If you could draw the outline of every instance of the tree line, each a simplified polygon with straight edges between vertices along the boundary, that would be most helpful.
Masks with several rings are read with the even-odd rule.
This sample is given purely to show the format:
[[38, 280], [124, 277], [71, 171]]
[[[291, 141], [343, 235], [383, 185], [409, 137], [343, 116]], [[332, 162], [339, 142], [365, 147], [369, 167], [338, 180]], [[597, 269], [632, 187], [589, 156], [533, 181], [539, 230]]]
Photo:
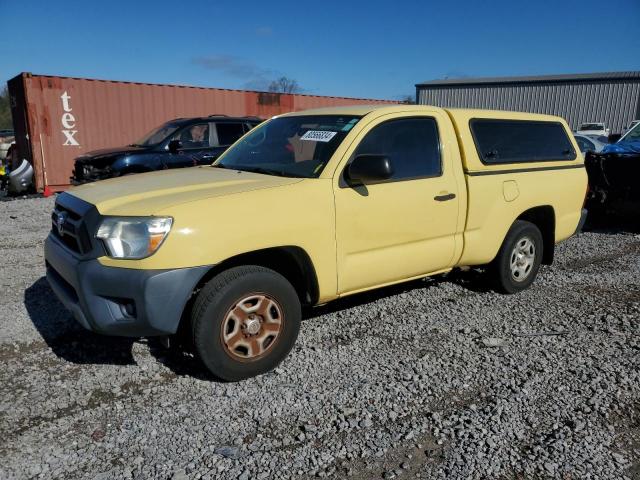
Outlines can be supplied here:
[[13, 128], [11, 112], [10, 107], [10, 102], [8, 90], [6, 86], [0, 92], [0, 129], [11, 129]]

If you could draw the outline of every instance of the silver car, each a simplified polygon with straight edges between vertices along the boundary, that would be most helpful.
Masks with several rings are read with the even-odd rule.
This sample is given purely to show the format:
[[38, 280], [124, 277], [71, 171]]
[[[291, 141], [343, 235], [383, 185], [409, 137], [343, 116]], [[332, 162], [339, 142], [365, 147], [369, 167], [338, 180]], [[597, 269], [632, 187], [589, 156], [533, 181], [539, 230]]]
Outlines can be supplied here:
[[607, 144], [597, 139], [590, 136], [584, 135], [580, 135], [576, 134], [574, 136], [579, 147], [581, 152], [584, 154], [588, 152], [592, 152], [599, 153]]

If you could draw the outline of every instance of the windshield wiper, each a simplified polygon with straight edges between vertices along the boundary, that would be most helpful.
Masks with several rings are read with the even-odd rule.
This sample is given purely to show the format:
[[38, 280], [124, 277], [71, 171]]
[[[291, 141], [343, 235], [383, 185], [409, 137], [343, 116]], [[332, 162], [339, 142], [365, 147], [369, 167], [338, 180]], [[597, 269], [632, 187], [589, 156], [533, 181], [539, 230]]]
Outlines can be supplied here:
[[245, 170], [256, 173], [286, 177], [305, 178], [305, 176], [298, 174], [281, 170], [271, 169], [260, 167], [251, 167]]
[[218, 163], [217, 167], [227, 168], [236, 170], [249, 172], [262, 174], [280, 176], [285, 177], [306, 178], [306, 176], [281, 170], [267, 168], [255, 166], [227, 166], [219, 164]]

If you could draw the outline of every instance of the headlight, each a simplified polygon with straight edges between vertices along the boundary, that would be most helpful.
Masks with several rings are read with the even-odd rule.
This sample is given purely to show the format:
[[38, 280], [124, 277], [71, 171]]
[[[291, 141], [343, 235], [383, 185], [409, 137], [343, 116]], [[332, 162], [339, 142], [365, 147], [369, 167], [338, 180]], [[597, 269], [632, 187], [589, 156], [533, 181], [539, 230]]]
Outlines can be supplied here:
[[100, 226], [96, 235], [103, 243], [109, 256], [113, 258], [130, 259], [140, 259], [152, 255], [159, 248], [171, 229], [173, 219], [169, 217], [105, 217]]

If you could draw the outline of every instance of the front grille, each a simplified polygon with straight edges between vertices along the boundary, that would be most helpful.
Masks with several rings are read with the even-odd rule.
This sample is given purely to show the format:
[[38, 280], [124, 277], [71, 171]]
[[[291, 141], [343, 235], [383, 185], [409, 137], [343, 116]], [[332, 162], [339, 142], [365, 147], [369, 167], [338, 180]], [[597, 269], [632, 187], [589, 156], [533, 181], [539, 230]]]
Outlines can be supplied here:
[[92, 249], [92, 244], [90, 235], [86, 223], [81, 214], [73, 210], [58, 203], [56, 203], [54, 210], [51, 216], [52, 222], [52, 227], [51, 231], [54, 236], [61, 240], [61, 242], [71, 250], [82, 255], [89, 253]]
[[108, 166], [101, 168], [94, 165], [88, 164], [81, 161], [76, 161], [74, 166], [72, 178], [70, 179], [72, 184], [77, 185], [104, 179], [111, 178], [113, 175], [112, 169]]
[[101, 222], [102, 217], [95, 206], [71, 194], [65, 192], [58, 195], [54, 210], [51, 216], [52, 225], [51, 236], [55, 238], [82, 260], [86, 260], [103, 256], [105, 252], [102, 243], [94, 238]]
[[83, 227], [82, 220], [77, 213], [67, 209], [57, 204], [51, 216], [52, 222], [52, 234], [61, 240], [63, 244], [73, 251], [78, 253], [83, 254], [91, 249], [90, 244], [88, 246], [86, 228]]

